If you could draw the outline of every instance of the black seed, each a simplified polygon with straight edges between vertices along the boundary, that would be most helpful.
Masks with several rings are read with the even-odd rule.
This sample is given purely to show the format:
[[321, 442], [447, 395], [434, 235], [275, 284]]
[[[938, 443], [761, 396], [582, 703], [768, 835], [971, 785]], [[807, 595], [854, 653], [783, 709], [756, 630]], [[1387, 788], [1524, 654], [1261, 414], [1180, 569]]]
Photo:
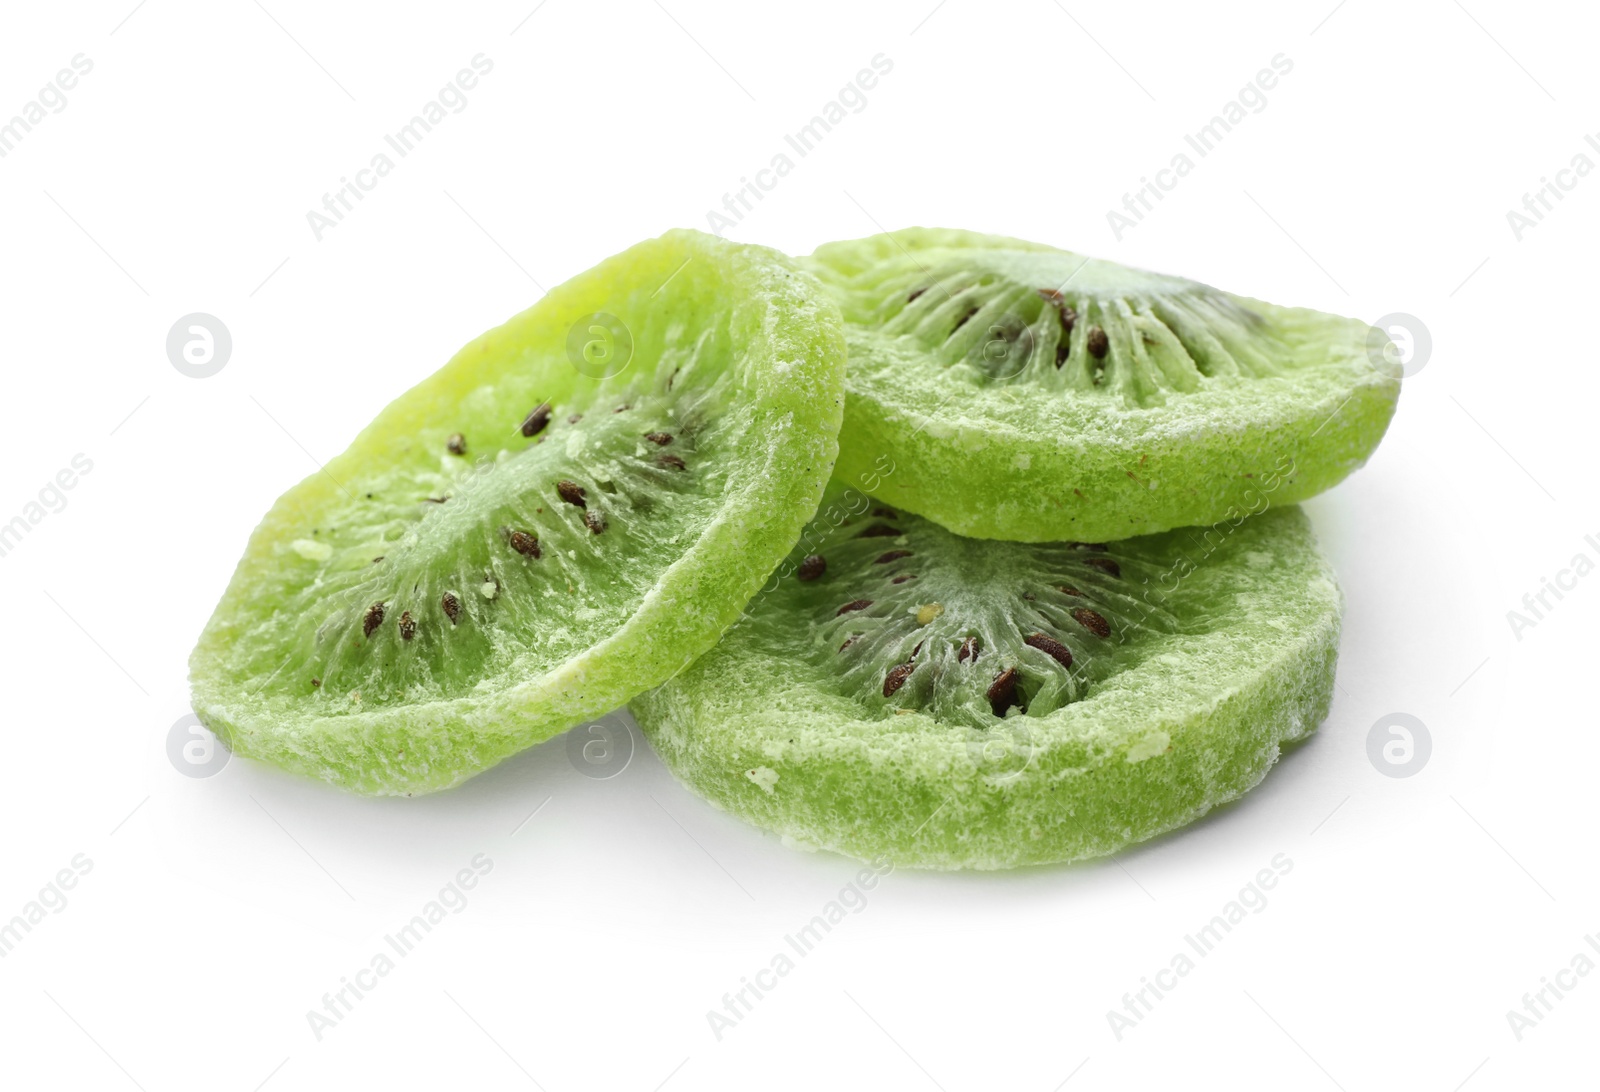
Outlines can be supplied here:
[[844, 605], [836, 611], [836, 616], [841, 616], [848, 613], [859, 611], [871, 606], [873, 601], [868, 599], [856, 599]]
[[415, 637], [417, 626], [409, 611], [403, 611], [398, 622], [399, 631], [403, 640], [410, 641]]
[[1096, 611], [1086, 608], [1078, 608], [1071, 611], [1072, 617], [1097, 637], [1106, 638], [1110, 636], [1111, 630], [1109, 624], [1105, 618]]
[[1104, 359], [1109, 349], [1109, 338], [1105, 331], [1100, 326], [1093, 326], [1089, 329], [1086, 339], [1086, 346], [1091, 354], [1097, 359]]
[[364, 636], [369, 637], [382, 623], [385, 612], [385, 605], [381, 602], [372, 604], [365, 613], [363, 620], [363, 626]]
[[979, 307], [975, 306], [971, 306], [958, 318], [952, 330], [952, 336], [957, 331], [979, 311]]
[[911, 292], [908, 296], [907, 301], [908, 304], [915, 301], [918, 298], [926, 291], [926, 287], [919, 287]]
[[864, 530], [859, 537], [865, 538], [876, 537], [898, 537], [902, 531], [885, 524], [879, 523], [871, 526]]
[[875, 559], [874, 564], [887, 564], [908, 557], [913, 556], [912, 551], [908, 550], [895, 550], [884, 553]]
[[1103, 557], [1086, 558], [1084, 563], [1097, 569], [1111, 576], [1120, 578], [1121, 574], [1120, 566], [1114, 559]]
[[548, 425], [551, 414], [551, 405], [546, 402], [539, 405], [530, 412], [521, 425], [520, 430], [524, 437], [532, 437], [538, 434]]
[[380, 556], [373, 558], [373, 563], [375, 564], [380, 562], [384, 560], [384, 555], [380, 555]]
[[1021, 677], [1018, 668], [1010, 667], [999, 673], [985, 693], [985, 697], [989, 700], [993, 714], [998, 717], [1004, 717], [1007, 709], [1016, 704], [1017, 684]]
[[664, 454], [657, 457], [657, 464], [664, 467], [681, 471], [686, 469], [686, 465], [682, 459], [675, 455], [669, 454]]
[[904, 574], [894, 577], [890, 583], [898, 585], [917, 578], [915, 574]]
[[851, 635], [840, 647], [839, 651], [842, 653], [859, 640], [862, 634], [858, 633]]
[[970, 636], [963, 641], [958, 651], [958, 662], [963, 663], [976, 660], [980, 650], [980, 642], [978, 637]]
[[1058, 641], [1042, 633], [1035, 633], [1024, 637], [1024, 643], [1045, 653], [1053, 658], [1064, 668], [1071, 668], [1074, 659], [1069, 649]]
[[661, 446], [665, 446], [671, 444], [674, 438], [671, 434], [664, 432], [653, 432], [645, 435], [644, 439]]
[[1062, 339], [1058, 344], [1056, 350], [1055, 364], [1058, 369], [1063, 366], [1070, 354], [1070, 344], [1064, 335]]
[[613, 413], [620, 413], [631, 409], [631, 405], [627, 404], [617, 406], [613, 411]]
[[872, 509], [871, 516], [889, 519], [895, 519], [899, 518], [896, 512], [889, 508], [880, 506]]
[[447, 448], [448, 452], [454, 455], [461, 456], [466, 454], [467, 448], [466, 441], [464, 435], [460, 433], [455, 433], [450, 436], [447, 441]]
[[559, 480], [555, 488], [562, 500], [582, 508], [586, 508], [586, 490], [569, 480]]
[[447, 502], [449, 498], [446, 496], [444, 497], [429, 497], [423, 498], [424, 503], [442, 504]]
[[1066, 595], [1077, 597], [1082, 597], [1083, 593], [1075, 587], [1070, 585], [1062, 585], [1056, 589]]
[[607, 524], [604, 515], [597, 510], [589, 510], [585, 512], [584, 521], [593, 534], [599, 534], [606, 530]]
[[915, 669], [915, 663], [909, 661], [892, 668], [886, 673], [882, 688], [882, 693], [885, 698], [890, 697], [900, 689]]
[[812, 581], [823, 575], [826, 570], [826, 560], [821, 554], [814, 554], [806, 557], [797, 565], [796, 572], [797, 578], [802, 581]]
[[443, 594], [441, 601], [441, 607], [453, 626], [457, 623], [462, 609], [462, 605], [459, 599], [454, 593], [448, 591]]
[[534, 536], [520, 530], [509, 531], [508, 542], [515, 551], [524, 556], [536, 559], [541, 558], [541, 551], [538, 539]]
[[315, 688], [320, 688], [322, 682], [320, 678], [313, 677], [311, 681], [311, 685]]

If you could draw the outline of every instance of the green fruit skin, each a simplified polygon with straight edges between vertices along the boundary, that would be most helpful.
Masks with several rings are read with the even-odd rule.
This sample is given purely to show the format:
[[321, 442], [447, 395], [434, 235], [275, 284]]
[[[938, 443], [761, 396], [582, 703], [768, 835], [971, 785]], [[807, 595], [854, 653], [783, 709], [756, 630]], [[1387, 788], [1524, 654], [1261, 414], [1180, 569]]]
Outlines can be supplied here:
[[[834, 463], [841, 415], [844, 350], [839, 313], [812, 278], [775, 250], [732, 244], [696, 231], [676, 230], [623, 252], [552, 290], [535, 305], [464, 346], [443, 368], [387, 406], [344, 453], [280, 497], [255, 529], [232, 579], [189, 660], [193, 707], [202, 722], [236, 753], [367, 795], [413, 795], [447, 789], [519, 751], [620, 705], [643, 689], [658, 684], [713, 646], [786, 554], [818, 504]], [[731, 486], [721, 516], [706, 528], [622, 627], [597, 643], [589, 653], [532, 678], [502, 680], [486, 694], [329, 717], [261, 697], [224, 672], [228, 647], [264, 625], [290, 625], [262, 595], [266, 572], [283, 563], [282, 546], [347, 499], [342, 482], [352, 491], [388, 459], [403, 457], [419, 436], [437, 435], [437, 449], [450, 429], [442, 408], [496, 380], [512, 362], [533, 359], [545, 397], [558, 404], [585, 382], [563, 357], [566, 334], [574, 317], [606, 309], [628, 319], [628, 307], [658, 306], [651, 290], [672, 278], [674, 298], [711, 315], [734, 312], [726, 321], [750, 335], [741, 374], [751, 393], [751, 470]], [[528, 408], [507, 405], [507, 420], [515, 422]], [[769, 296], [744, 297], [751, 287]]]
[[[859, 334], [846, 326], [852, 349], [837, 477], [863, 490], [969, 537], [1031, 542], [1111, 540], [1218, 522], [1262, 506], [1292, 505], [1329, 489], [1365, 463], [1382, 438], [1394, 413], [1401, 385], [1399, 365], [1371, 347], [1372, 328], [1357, 320], [1235, 296], [1231, 297], [1271, 322], [1297, 355], [1327, 366], [1312, 373], [1211, 386], [1152, 408], [1124, 407], [1106, 400], [1002, 387], [961, 390], [886, 366], [872, 371], [861, 366], [853, 346]], [[858, 274], [878, 261], [929, 248], [997, 248], [1042, 252], [1055, 250], [1042, 244], [957, 230], [913, 228], [851, 244], [829, 244], [808, 260], [825, 278]], [[1263, 490], [1260, 479], [1270, 474], [1276, 484]]]
[[[1029, 542], [1113, 540], [1227, 519], [1259, 508], [1258, 496], [1271, 506], [1292, 505], [1326, 491], [1363, 465], [1382, 437], [1395, 410], [1399, 382], [1380, 379], [1356, 388], [1345, 402], [1328, 400], [1324, 416], [1259, 421], [1252, 430], [1199, 426], [1135, 451], [1070, 433], [1046, 440], [990, 422], [962, 427], [959, 450], [929, 428], [915, 431], [924, 419], [884, 403], [856, 384], [849, 387], [836, 475], [890, 503], [970, 537]], [[1226, 394], [1188, 396], [1221, 402]]]
[[1274, 552], [1286, 589], [1223, 630], [1176, 639], [1161, 660], [1108, 680], [1084, 699], [1038, 719], [1031, 727], [1038, 752], [1012, 777], [1010, 765], [984, 767], [968, 731], [941, 726], [919, 712], [863, 722], [853, 701], [818, 690], [827, 683], [739, 648], [739, 630], [681, 676], [630, 703], [636, 719], [669, 768], [709, 802], [799, 845], [921, 870], [1002, 869], [1099, 857], [1183, 826], [1258, 784], [1286, 745], [1311, 733], [1329, 713], [1343, 600], [1329, 565], [1317, 554], [1308, 523], [1296, 508], [1252, 517], [1237, 530], [1236, 551], [1247, 551], [1269, 530], [1288, 536], [1294, 548]]

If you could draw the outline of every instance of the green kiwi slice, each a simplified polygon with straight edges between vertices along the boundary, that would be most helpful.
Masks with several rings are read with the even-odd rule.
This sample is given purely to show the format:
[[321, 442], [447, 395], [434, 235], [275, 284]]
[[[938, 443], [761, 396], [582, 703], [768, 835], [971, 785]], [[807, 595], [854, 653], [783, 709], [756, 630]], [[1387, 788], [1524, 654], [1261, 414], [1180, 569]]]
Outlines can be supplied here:
[[616, 707], [711, 647], [785, 555], [817, 506], [836, 456], [845, 358], [840, 315], [815, 280], [778, 252], [676, 230], [612, 257], [461, 349], [442, 369], [386, 407], [345, 452], [280, 498], [256, 530], [190, 661], [194, 711], [235, 751], [368, 794], [406, 794], [443, 789], [583, 719]]
[[629, 706], [669, 768], [712, 803], [799, 843], [908, 867], [993, 869], [1095, 857], [1183, 825], [1253, 787], [1277, 759], [1282, 745], [1313, 732], [1330, 707], [1341, 612], [1341, 593], [1298, 507], [1272, 509], [1222, 525], [1104, 543], [1025, 544], [965, 538], [851, 492], [834, 491], [777, 578], [710, 654]]
[[1146, 272], [1029, 242], [962, 231], [919, 228], [825, 245], [806, 260], [842, 305], [849, 349], [847, 398], [838, 475], [868, 492], [973, 537], [1034, 541], [1120, 538], [1216, 521], [1252, 506], [1247, 497], [1269, 471], [1280, 479], [1269, 504], [1296, 503], [1334, 485], [1365, 461], [1386, 430], [1398, 397], [1400, 368], [1386, 352], [1387, 336], [1357, 320], [1240, 297], [1189, 280]]

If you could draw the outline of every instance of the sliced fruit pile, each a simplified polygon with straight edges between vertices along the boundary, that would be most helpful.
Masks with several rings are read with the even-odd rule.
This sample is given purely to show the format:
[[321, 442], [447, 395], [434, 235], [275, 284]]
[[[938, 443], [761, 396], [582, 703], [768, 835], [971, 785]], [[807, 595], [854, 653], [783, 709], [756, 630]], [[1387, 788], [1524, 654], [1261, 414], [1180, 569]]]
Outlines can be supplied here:
[[1295, 502], [1339, 482], [1376, 447], [1398, 397], [1399, 366], [1368, 352], [1369, 328], [1355, 320], [1283, 308], [1017, 240], [920, 229], [825, 247], [803, 262], [692, 232], [673, 232], [610, 259], [466, 347], [438, 373], [388, 407], [340, 458], [281, 498], [264, 519], [190, 662], [196, 713], [236, 751], [369, 794], [441, 790], [577, 722], [627, 702], [669, 767], [710, 801], [798, 842], [917, 868], [996, 868], [1097, 856], [1183, 824], [1247, 790], [1328, 712], [1337, 650], [1341, 593]]

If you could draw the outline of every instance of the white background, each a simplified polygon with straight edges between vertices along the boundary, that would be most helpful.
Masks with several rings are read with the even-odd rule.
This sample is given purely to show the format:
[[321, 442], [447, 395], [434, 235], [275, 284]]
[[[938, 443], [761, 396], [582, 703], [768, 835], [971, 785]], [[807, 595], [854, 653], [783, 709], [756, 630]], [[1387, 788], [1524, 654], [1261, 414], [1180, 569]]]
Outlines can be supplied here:
[[[1593, 696], [1600, 576], [1587, 576], [1519, 636], [1506, 614], [1594, 545], [1595, 249], [1600, 177], [1587, 176], [1519, 242], [1505, 216], [1600, 134], [1593, 11], [1501, 0], [1132, 5], [1046, 0], [762, 5], [686, 0], [495, 2], [448, 14], [414, 5], [122, 2], [8, 5], [0, 19], [0, 120], [82, 52], [94, 70], [0, 162], [0, 315], [6, 437], [0, 522], [11, 519], [80, 452], [94, 467], [0, 564], [5, 693], [0, 920], [20, 911], [79, 853], [93, 868], [0, 963], [0, 1084], [115, 1089], [616, 1088], [1122, 1089], [1166, 1084], [1243, 1089], [1499, 1089], [1591, 1085], [1600, 973], [1586, 978], [1518, 1041], [1506, 1017], [1600, 932], [1593, 838], [1599, 747]], [[1337, 696], [1329, 721], [1241, 803], [1112, 861], [999, 875], [894, 874], [720, 1042], [706, 1018], [851, 879], [854, 862], [792, 851], [687, 794], [641, 742], [629, 768], [607, 781], [581, 775], [558, 738], [443, 796], [366, 801], [238, 759], [207, 780], [182, 776], [166, 758], [167, 731], [188, 710], [185, 660], [253, 525], [275, 496], [338, 452], [375, 411], [482, 331], [609, 253], [708, 214], [881, 52], [894, 69], [729, 235], [802, 253], [827, 240], [920, 223], [1005, 232], [1197, 278], [1246, 294], [1361, 316], [1417, 315], [1434, 344], [1371, 465], [1308, 506], [1349, 597]], [[477, 853], [494, 861], [469, 901], [319, 1041], [305, 1018]], [[469, 98], [320, 242], [305, 218], [479, 52], [494, 65]], [[1119, 1041], [1106, 1017], [1278, 853], [1294, 868], [1255, 913]], [[1117, 240], [1105, 217], [1281, 52], [1294, 71], [1141, 222]], [[220, 375], [190, 380], [167, 362], [166, 331], [191, 311], [219, 316], [235, 345]], [[1396, 711], [1425, 722], [1434, 752], [1414, 777], [1382, 776], [1366, 755], [1369, 729]]]

